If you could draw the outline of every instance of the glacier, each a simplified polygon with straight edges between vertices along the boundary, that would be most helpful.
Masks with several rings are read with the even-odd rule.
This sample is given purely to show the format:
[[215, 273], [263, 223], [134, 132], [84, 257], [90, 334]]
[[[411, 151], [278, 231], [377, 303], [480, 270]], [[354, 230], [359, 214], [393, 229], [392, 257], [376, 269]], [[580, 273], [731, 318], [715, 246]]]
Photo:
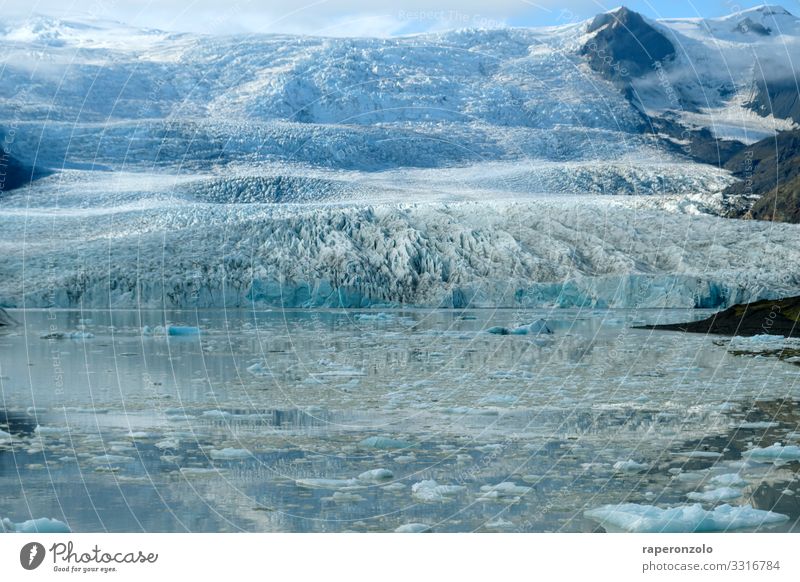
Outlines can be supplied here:
[[[586, 36], [586, 22], [543, 29], [464, 30], [397, 38], [322, 38], [285, 35], [210, 36], [137, 29], [117, 23], [36, 17], [0, 25], [0, 127], [14, 127], [14, 159], [57, 171], [20, 190], [4, 193], [0, 207], [0, 305], [10, 307], [151, 308], [180, 307], [368, 307], [372, 306], [483, 307], [717, 307], [800, 292], [796, 226], [722, 220], [722, 191], [736, 180], [728, 171], [695, 162], [649, 131], [645, 112], [676, 113], [662, 86], [668, 81], [680, 95], [697, 96], [697, 105], [680, 112], [685, 122], [747, 141], [793, 124], [743, 107], [753, 52], [778, 70], [787, 67], [778, 57], [766, 60], [778, 41], [794, 48], [800, 33], [795, 16], [779, 15], [781, 35], [759, 43], [731, 29], [742, 18], [769, 18], [749, 10], [729, 19], [657, 21], [680, 47], [679, 63], [697, 63], [696, 78], [680, 77], [668, 66], [661, 81], [653, 76], [637, 80], [638, 105], [588, 68], [578, 51]], [[720, 93], [726, 73], [734, 89]]]

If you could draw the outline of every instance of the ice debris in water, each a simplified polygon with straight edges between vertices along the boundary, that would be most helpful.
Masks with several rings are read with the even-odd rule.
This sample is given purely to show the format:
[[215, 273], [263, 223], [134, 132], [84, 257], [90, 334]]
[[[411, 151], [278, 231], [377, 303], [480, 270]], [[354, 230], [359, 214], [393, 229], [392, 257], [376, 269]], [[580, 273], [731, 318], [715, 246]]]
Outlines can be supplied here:
[[494, 326], [487, 329], [487, 332], [496, 335], [529, 335], [552, 334], [553, 332], [544, 319], [540, 319], [530, 324], [519, 326], [512, 328], [508, 328], [500, 326]]
[[431, 533], [431, 528], [428, 524], [422, 523], [409, 523], [398, 527], [395, 530], [396, 533]]
[[362, 440], [358, 443], [360, 447], [366, 448], [387, 449], [400, 449], [409, 448], [413, 445], [409, 442], [383, 436], [371, 436], [373, 437], [368, 437]]
[[609, 531], [624, 531], [644, 533], [707, 532], [718, 532], [731, 530], [756, 528], [762, 526], [779, 524], [788, 520], [788, 516], [770, 511], [755, 509], [749, 505], [740, 506], [722, 505], [710, 510], [704, 510], [701, 504], [686, 505], [669, 508], [660, 508], [655, 506], [629, 503], [625, 504], [607, 505], [586, 511], [585, 516], [598, 522]]
[[641, 472], [646, 470], [650, 467], [646, 464], [639, 463], [629, 459], [624, 461], [618, 461], [613, 465], [613, 469], [618, 472], [631, 473], [636, 473]]
[[743, 495], [741, 490], [728, 487], [720, 487], [720, 488], [708, 490], [703, 492], [692, 492], [687, 495], [688, 499], [701, 502], [714, 503], [722, 501], [728, 501], [739, 498]]
[[736, 473], [729, 473], [725, 474], [717, 475], [710, 479], [710, 482], [718, 486], [731, 487], [739, 487], [747, 485], [747, 481], [742, 478], [740, 474]]
[[336, 489], [358, 486], [361, 483], [356, 479], [337, 479], [315, 478], [306, 478], [304, 479], [298, 479], [294, 482], [297, 486], [307, 488]]
[[358, 476], [358, 480], [363, 481], [381, 481], [385, 480], [392, 479], [394, 476], [393, 472], [386, 469], [380, 468], [363, 472]]
[[58, 520], [50, 518], [43, 518], [33, 519], [18, 523], [11, 522], [7, 517], [0, 521], [0, 530], [6, 533], [66, 533], [71, 533], [70, 528], [64, 523]]
[[800, 460], [800, 446], [791, 445], [783, 446], [779, 443], [775, 443], [769, 447], [763, 448], [756, 448], [743, 452], [742, 456], [749, 460], [759, 462], [787, 462], [795, 460]]
[[209, 455], [212, 459], [219, 460], [238, 460], [250, 458], [252, 454], [249, 450], [245, 449], [229, 448], [219, 449], [221, 450], [214, 449], [210, 450]]
[[445, 501], [449, 497], [463, 491], [466, 487], [457, 485], [440, 485], [434, 480], [424, 480], [412, 485], [412, 495], [419, 500], [428, 502]]
[[200, 328], [193, 326], [179, 326], [171, 325], [167, 327], [167, 331], [168, 335], [173, 336], [192, 336], [200, 334]]
[[266, 376], [269, 372], [261, 362], [258, 362], [246, 368], [249, 373], [255, 376]]
[[0, 429], [0, 443], [6, 442], [10, 442], [12, 440], [12, 436], [11, 434]]
[[53, 332], [40, 336], [41, 339], [50, 340], [79, 339], [89, 339], [94, 337], [93, 333], [82, 331], [75, 331], [71, 332]]
[[512, 482], [502, 482], [496, 485], [487, 485], [481, 487], [481, 499], [515, 499], [524, 495], [531, 491], [532, 487], [520, 486]]

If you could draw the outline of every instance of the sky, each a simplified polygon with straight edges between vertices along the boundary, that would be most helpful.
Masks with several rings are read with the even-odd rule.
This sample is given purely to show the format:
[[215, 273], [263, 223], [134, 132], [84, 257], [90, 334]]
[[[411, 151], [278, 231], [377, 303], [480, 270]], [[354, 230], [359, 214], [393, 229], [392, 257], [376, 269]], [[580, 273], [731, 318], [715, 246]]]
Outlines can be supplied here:
[[[594, 0], [257, 0], [0, 0], [0, 14], [13, 17], [37, 14], [62, 18], [86, 18], [121, 21], [134, 26], [175, 31], [219, 34], [242, 33], [292, 33], [335, 36], [390, 36], [469, 27], [490, 28], [504, 26], [548, 26], [580, 21], [618, 6], [620, 1], [605, 2]], [[716, 17], [763, 4], [765, 0], [628, 0], [625, 5], [651, 18], [690, 17]], [[783, 0], [781, 5], [796, 15], [800, 14], [800, 0]]]

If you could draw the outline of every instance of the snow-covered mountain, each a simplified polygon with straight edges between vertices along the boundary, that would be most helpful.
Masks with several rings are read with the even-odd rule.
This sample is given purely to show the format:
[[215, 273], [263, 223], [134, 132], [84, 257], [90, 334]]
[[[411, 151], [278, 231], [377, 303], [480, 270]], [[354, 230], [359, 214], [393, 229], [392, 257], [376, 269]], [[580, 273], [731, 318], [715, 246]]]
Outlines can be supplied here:
[[[725, 160], [756, 141], [796, 126], [797, 112], [790, 90], [800, 56], [800, 20], [778, 7], [760, 7], [723, 18], [650, 21], [622, 8], [589, 21], [542, 29], [467, 30], [388, 39], [254, 35], [221, 37], [134, 29], [118, 23], [37, 18], [0, 25], [0, 128], [13, 128], [12, 155], [28, 164], [60, 171], [2, 200], [4, 258], [0, 303], [122, 305], [364, 304], [386, 302], [458, 305], [474, 300], [484, 304], [710, 305], [774, 295], [800, 287], [800, 276], [782, 260], [742, 262], [742, 256], [720, 251], [708, 262], [707, 245], [736, 248], [757, 257], [766, 244], [792, 255], [792, 228], [729, 222], [707, 215], [724, 209], [723, 191], [738, 180], [727, 169], [697, 162]], [[715, 236], [696, 239], [689, 227]], [[650, 292], [630, 291], [643, 280]]]

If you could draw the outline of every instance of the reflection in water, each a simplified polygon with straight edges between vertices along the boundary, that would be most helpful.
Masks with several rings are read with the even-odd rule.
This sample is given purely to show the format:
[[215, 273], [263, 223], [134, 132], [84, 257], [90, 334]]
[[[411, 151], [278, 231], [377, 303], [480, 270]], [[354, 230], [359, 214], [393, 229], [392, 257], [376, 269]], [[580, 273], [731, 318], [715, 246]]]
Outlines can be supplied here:
[[[584, 510], [610, 503], [686, 504], [690, 493], [707, 491], [720, 470], [743, 473], [742, 497], [731, 502], [784, 512], [792, 518], [784, 530], [798, 527], [792, 465], [738, 467], [743, 449], [792, 439], [798, 423], [789, 407], [755, 402], [756, 397], [789, 403], [797, 388], [798, 368], [776, 360], [737, 358], [705, 337], [629, 329], [632, 323], [685, 320], [687, 313], [678, 311], [396, 311], [285, 311], [275, 312], [112, 312], [34, 311], [13, 313], [23, 326], [0, 338], [1, 429], [12, 436], [0, 441], [0, 515], [17, 521], [44, 516], [65, 520], [76, 531], [390, 531], [407, 522], [427, 522], [436, 531], [595, 531], [598, 525], [584, 518]], [[497, 336], [483, 331], [494, 325], [511, 327], [543, 317], [555, 332], [552, 336]], [[170, 324], [200, 327], [199, 336], [173, 337], [165, 332]], [[57, 331], [72, 339], [41, 339]], [[386, 478], [371, 477], [373, 469], [387, 469]], [[754, 428], [731, 428], [742, 420]]]

